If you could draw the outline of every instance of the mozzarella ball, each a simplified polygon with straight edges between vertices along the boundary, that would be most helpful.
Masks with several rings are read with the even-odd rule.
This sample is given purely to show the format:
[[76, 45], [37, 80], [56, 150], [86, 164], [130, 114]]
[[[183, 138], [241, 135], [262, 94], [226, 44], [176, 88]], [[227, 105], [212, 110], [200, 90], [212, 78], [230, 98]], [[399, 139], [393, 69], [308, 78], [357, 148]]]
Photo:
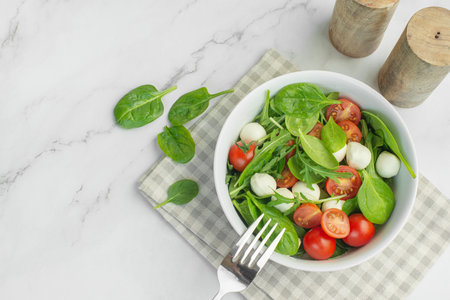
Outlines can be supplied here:
[[316, 184], [312, 184], [313, 190], [309, 189], [306, 184], [306, 183], [299, 181], [292, 187], [292, 191], [295, 195], [297, 192], [301, 200], [301, 194], [302, 194], [309, 200], [319, 200], [320, 198], [320, 189], [318, 185]]
[[330, 200], [332, 201], [327, 201], [322, 204], [322, 212], [324, 212], [329, 209], [332, 208], [336, 208], [342, 210], [342, 208], [345, 202], [344, 200]]
[[345, 144], [344, 147], [337, 151], [333, 153], [332, 153], [334, 157], [335, 157], [338, 162], [340, 162], [345, 158], [347, 150], [347, 144]]
[[[285, 188], [280, 188], [276, 189], [276, 192], [282, 196], [290, 199], [294, 199], [294, 195], [293, 194], [289, 189]], [[286, 211], [291, 208], [294, 204], [295, 203], [283, 203], [274, 206], [275, 208], [284, 213]], [[272, 196], [272, 201], [273, 201], [277, 200], [275, 196]]]
[[357, 170], [361, 170], [367, 167], [369, 164], [371, 160], [371, 153], [369, 149], [363, 145], [357, 142], [351, 142], [348, 144], [347, 155], [346, 153], [348, 167], [349, 166]]
[[265, 197], [274, 194], [274, 190], [276, 190], [276, 182], [274, 178], [270, 175], [265, 173], [255, 173], [251, 178], [250, 182], [251, 188], [256, 195], [261, 197]]
[[400, 161], [397, 156], [389, 152], [385, 151], [383, 151], [378, 157], [377, 161], [376, 162], [376, 170], [378, 174], [382, 177], [386, 178], [390, 178], [397, 175], [399, 171], [400, 167]]
[[[266, 132], [264, 128], [258, 123], [254, 122], [246, 124], [241, 130], [240, 133], [240, 139], [244, 141], [245, 143], [249, 143], [253, 141], [257, 141], [266, 136]], [[259, 142], [258, 145], [260, 144]]]

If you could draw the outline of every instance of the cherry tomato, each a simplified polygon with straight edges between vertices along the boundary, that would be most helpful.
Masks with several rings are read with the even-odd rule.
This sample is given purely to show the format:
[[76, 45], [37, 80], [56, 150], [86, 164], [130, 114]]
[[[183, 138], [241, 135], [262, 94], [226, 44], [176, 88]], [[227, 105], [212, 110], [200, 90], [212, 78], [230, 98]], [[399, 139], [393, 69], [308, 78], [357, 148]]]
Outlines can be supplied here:
[[298, 180], [291, 172], [286, 164], [281, 174], [284, 177], [276, 180], [277, 187], [282, 188], [289, 188], [293, 186]]
[[349, 216], [350, 231], [349, 235], [342, 240], [349, 245], [355, 247], [359, 247], [364, 245], [368, 243], [372, 238], [374, 234], [375, 230], [374, 225], [369, 221], [360, 213], [356, 213]]
[[317, 205], [310, 203], [305, 203], [303, 204], [297, 208], [293, 215], [293, 219], [296, 224], [301, 227], [306, 228], [312, 228], [320, 225], [321, 217], [322, 217], [322, 213], [320, 209]]
[[308, 134], [309, 135], [313, 136], [319, 139], [321, 139], [321, 131], [324, 125], [318, 122], [317, 122], [312, 129]]
[[306, 234], [303, 239], [303, 245], [306, 252], [310, 256], [315, 259], [320, 260], [328, 259], [332, 256], [334, 252], [336, 247], [336, 243], [335, 239], [327, 235], [320, 226], [313, 228], [308, 232]]
[[338, 99], [343, 103], [339, 104], [334, 104], [329, 106], [327, 110], [326, 117], [327, 121], [331, 115], [336, 123], [341, 121], [348, 120], [352, 122], [357, 126], [361, 118], [361, 113], [359, 107], [355, 103], [350, 100], [346, 99]]
[[344, 238], [349, 235], [350, 229], [349, 219], [347, 216], [342, 210], [335, 208], [330, 208], [324, 212], [321, 221], [321, 226], [325, 233], [329, 236], [333, 238]]
[[350, 199], [355, 197], [361, 185], [361, 179], [359, 173], [354, 169], [348, 166], [342, 165], [335, 171], [342, 173], [348, 172], [352, 172], [353, 176], [349, 178], [339, 178], [339, 184], [335, 181], [329, 178], [327, 179], [326, 184], [326, 189], [329, 195], [333, 195], [337, 196], [346, 194], [347, 195], [340, 200], [345, 200]]
[[[293, 150], [288, 153], [285, 157], [285, 159], [286, 161], [290, 159], [289, 158], [295, 155], [296, 151], [295, 147]], [[291, 146], [295, 144], [295, 141], [293, 140], [289, 140], [286, 144], [287, 146]]]
[[344, 131], [346, 133], [347, 139], [348, 142], [352, 141], [353, 142], [360, 142], [361, 140], [361, 132], [359, 128], [352, 122], [348, 120], [345, 120], [340, 122], [336, 125], [339, 125]]
[[[254, 152], [256, 147], [254, 143], [252, 143], [249, 150], [244, 154], [243, 150], [242, 150], [235, 144], [230, 148], [229, 155], [229, 160], [230, 162], [236, 170], [242, 172], [248, 164], [253, 158], [254, 156]], [[239, 145], [242, 146], [242, 142], [238, 142]]]

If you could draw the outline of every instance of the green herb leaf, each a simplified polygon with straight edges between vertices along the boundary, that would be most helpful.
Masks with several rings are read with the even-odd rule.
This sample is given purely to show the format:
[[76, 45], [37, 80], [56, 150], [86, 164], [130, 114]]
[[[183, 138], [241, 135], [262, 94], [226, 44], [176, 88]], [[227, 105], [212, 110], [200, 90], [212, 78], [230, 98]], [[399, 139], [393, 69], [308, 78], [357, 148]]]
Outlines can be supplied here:
[[180, 97], [172, 106], [169, 112], [168, 117], [170, 122], [174, 125], [182, 125], [195, 118], [202, 114], [207, 109], [209, 105], [209, 101], [214, 98], [224, 94], [233, 92], [233, 90], [228, 90], [217, 93], [210, 95], [206, 87], [203, 87], [185, 94]]
[[[276, 252], [287, 255], [292, 255], [296, 254], [299, 247], [299, 242], [297, 233], [291, 221], [279, 211], [275, 208], [269, 207], [259, 202], [252, 194], [248, 192], [247, 194], [249, 198], [253, 203], [264, 215], [263, 219], [262, 224], [265, 224], [270, 218], [273, 224], [278, 223], [278, 225], [274, 232], [269, 239], [267, 245], [269, 245], [281, 231], [284, 227], [286, 229], [284, 234], [276, 248]], [[263, 239], [268, 231], [266, 231], [262, 235]]]
[[334, 156], [330, 153], [321, 140], [315, 137], [309, 135], [305, 135], [304, 133], [300, 131], [301, 135], [300, 134], [300, 139], [301, 145], [303, 149], [313, 161], [322, 166], [328, 169], [338, 169], [339, 163]]
[[354, 212], [358, 207], [358, 205], [357, 198], [356, 197], [346, 200], [342, 208], [342, 209], [347, 216], [348, 216]]
[[334, 100], [338, 100], [339, 98], [340, 93], [338, 92], [332, 92], [330, 93], [329, 93], [325, 96], [329, 99]]
[[153, 208], [156, 209], [168, 203], [172, 203], [178, 205], [183, 205], [188, 203], [198, 195], [199, 189], [198, 185], [195, 181], [187, 179], [183, 179], [174, 183], [169, 187], [168, 192], [168, 199]]
[[323, 143], [328, 150], [332, 153], [336, 152], [344, 147], [347, 141], [347, 137], [343, 129], [335, 123], [333, 117], [330, 117], [326, 125], [322, 129], [321, 134], [321, 138]]
[[169, 127], [165, 126], [162, 133], [158, 134], [157, 138], [159, 146], [164, 153], [174, 161], [180, 163], [186, 163], [190, 161], [194, 156], [195, 152], [195, 144], [193, 139], [189, 131], [183, 126], [177, 126]]
[[371, 222], [377, 224], [382, 224], [386, 222], [394, 209], [395, 201], [394, 195], [390, 187], [379, 177], [372, 177], [366, 170], [362, 170], [363, 182], [357, 194], [357, 202], [360, 209], [364, 216]]
[[416, 176], [412, 168], [406, 159], [403, 155], [394, 137], [386, 125], [376, 114], [366, 111], [362, 111], [363, 117], [364, 115], [369, 125], [374, 129], [377, 134], [382, 134], [382, 138], [383, 138], [386, 145], [391, 151], [395, 153], [404, 164], [413, 178], [417, 177]]
[[285, 122], [286, 127], [291, 134], [298, 137], [301, 135], [300, 131], [306, 132], [306, 133], [310, 132], [317, 122], [319, 117], [319, 113], [315, 113], [317, 114], [313, 114], [308, 118], [298, 118], [291, 116], [287, 116], [286, 115]]
[[252, 216], [250, 212], [248, 204], [250, 202], [246, 199], [240, 203], [235, 200], [232, 201], [236, 209], [242, 218], [248, 226], [252, 224], [255, 220]]
[[132, 90], [122, 97], [115, 107], [114, 112], [116, 123], [120, 126], [126, 129], [141, 127], [159, 118], [163, 113], [164, 109], [161, 98], [165, 95], [176, 89], [176, 85], [164, 91], [159, 91], [152, 85], [143, 85]]
[[309, 83], [295, 83], [284, 87], [274, 96], [274, 105], [277, 111], [279, 111], [287, 115], [299, 118], [308, 118], [319, 113], [323, 107], [333, 104], [338, 104], [342, 102], [328, 99], [318, 87]]

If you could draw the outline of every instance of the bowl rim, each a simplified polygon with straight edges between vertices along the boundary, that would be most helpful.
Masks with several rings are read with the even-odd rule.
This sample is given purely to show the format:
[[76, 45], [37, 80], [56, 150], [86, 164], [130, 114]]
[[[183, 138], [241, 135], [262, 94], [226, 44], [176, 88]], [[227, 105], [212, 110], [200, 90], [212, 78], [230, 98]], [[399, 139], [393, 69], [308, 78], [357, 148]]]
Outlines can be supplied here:
[[[367, 84], [347, 75], [335, 72], [318, 70], [308, 70], [304, 71], [293, 72], [281, 75], [264, 82], [252, 90], [239, 101], [227, 116], [217, 139], [215, 148], [217, 149], [224, 135], [226, 134], [225, 129], [231, 120], [230, 117], [234, 111], [238, 110], [242, 107], [246, 106], [247, 99], [251, 98], [266, 86], [278, 81], [282, 82], [287, 78], [294, 77], [322, 76], [333, 77], [338, 80], [343, 80], [363, 90], [374, 97], [380, 99], [379, 104], [385, 107], [392, 112], [399, 122], [401, 130], [396, 129], [406, 135], [406, 139], [410, 145], [408, 160], [417, 176], [411, 180], [413, 183], [412, 188], [411, 198], [406, 208], [406, 212], [401, 219], [399, 224], [386, 234], [386, 236], [382, 241], [371, 248], [363, 254], [341, 262], [336, 258], [331, 265], [329, 260], [320, 261], [314, 260], [304, 260], [277, 253], [272, 254], [271, 260], [287, 267], [307, 271], [321, 272], [343, 270], [358, 265], [368, 260], [380, 252], [389, 245], [402, 229], [410, 215], [415, 202], [417, 192], [419, 175], [419, 167], [416, 152], [415, 145], [408, 128], [400, 115], [393, 105], [378, 92]], [[247, 227], [242, 221], [233, 206], [229, 195], [224, 199], [219, 191], [221, 188], [221, 184], [217, 179], [217, 173], [224, 171], [217, 168], [222, 158], [216, 150], [214, 156], [213, 169], [216, 192], [223, 211], [228, 221], [236, 232], [240, 235], [245, 231]], [[230, 202], [233, 209], [226, 209], [227, 204], [224, 201]], [[302, 79], [304, 83], [306, 79]]]

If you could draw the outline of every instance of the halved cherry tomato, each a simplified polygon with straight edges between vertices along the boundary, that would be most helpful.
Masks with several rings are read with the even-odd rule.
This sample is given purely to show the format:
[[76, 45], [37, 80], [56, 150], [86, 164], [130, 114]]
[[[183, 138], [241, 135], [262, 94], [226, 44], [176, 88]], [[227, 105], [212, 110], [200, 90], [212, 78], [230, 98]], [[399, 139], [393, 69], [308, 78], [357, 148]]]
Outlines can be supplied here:
[[340, 122], [336, 125], [339, 125], [344, 131], [346, 133], [347, 139], [348, 142], [352, 141], [353, 142], [360, 142], [361, 140], [361, 132], [359, 128], [352, 122], [348, 120], [345, 120]]
[[354, 169], [348, 166], [342, 165], [335, 171], [342, 173], [348, 172], [352, 172], [353, 176], [349, 178], [339, 178], [339, 184], [332, 179], [328, 178], [326, 182], [326, 189], [329, 195], [333, 195], [337, 196], [346, 194], [347, 195], [340, 200], [345, 200], [350, 199], [355, 197], [361, 185], [361, 179], [359, 173]]
[[317, 226], [320, 225], [321, 217], [322, 217], [322, 213], [319, 207], [316, 205], [312, 203], [305, 203], [303, 204], [297, 208], [293, 215], [293, 219], [296, 224], [301, 227], [306, 228], [312, 228]]
[[[254, 143], [252, 143], [249, 150], [244, 154], [243, 150], [242, 150], [235, 144], [230, 148], [229, 155], [229, 160], [230, 162], [236, 170], [242, 172], [251, 160], [253, 159], [256, 146]], [[242, 146], [242, 142], [238, 142], [239, 145]]]
[[350, 227], [350, 232], [348, 236], [342, 240], [349, 245], [355, 247], [359, 247], [364, 245], [368, 243], [372, 238], [374, 234], [375, 230], [374, 225], [369, 221], [368, 221], [362, 214], [359, 213], [350, 215], [349, 219]]
[[329, 236], [335, 238], [344, 238], [349, 235], [350, 229], [349, 219], [347, 216], [342, 210], [335, 208], [330, 208], [325, 211], [321, 219], [321, 226], [325, 233]]
[[313, 136], [319, 139], [321, 139], [321, 131], [324, 125], [321, 123], [317, 122], [312, 129], [308, 134], [309, 135]]
[[318, 260], [322, 260], [330, 258], [333, 254], [336, 247], [336, 243], [335, 239], [327, 235], [320, 226], [319, 226], [312, 229], [306, 233], [303, 239], [303, 246], [306, 252], [313, 258]]
[[277, 187], [282, 188], [289, 188], [293, 186], [298, 180], [291, 172], [286, 164], [281, 174], [284, 177], [280, 179], [276, 179], [276, 181]]
[[352, 122], [357, 126], [361, 118], [361, 113], [359, 107], [353, 102], [347, 99], [338, 99], [343, 103], [339, 104], [334, 104], [329, 106], [327, 110], [326, 117], [327, 121], [331, 115], [336, 123], [341, 121], [348, 120]]
[[[285, 157], [285, 159], [286, 161], [290, 159], [289, 158], [295, 155], [296, 151], [295, 147], [293, 150], [288, 153]], [[295, 144], [295, 141], [293, 140], [289, 140], [286, 144], [287, 146], [291, 146]]]

